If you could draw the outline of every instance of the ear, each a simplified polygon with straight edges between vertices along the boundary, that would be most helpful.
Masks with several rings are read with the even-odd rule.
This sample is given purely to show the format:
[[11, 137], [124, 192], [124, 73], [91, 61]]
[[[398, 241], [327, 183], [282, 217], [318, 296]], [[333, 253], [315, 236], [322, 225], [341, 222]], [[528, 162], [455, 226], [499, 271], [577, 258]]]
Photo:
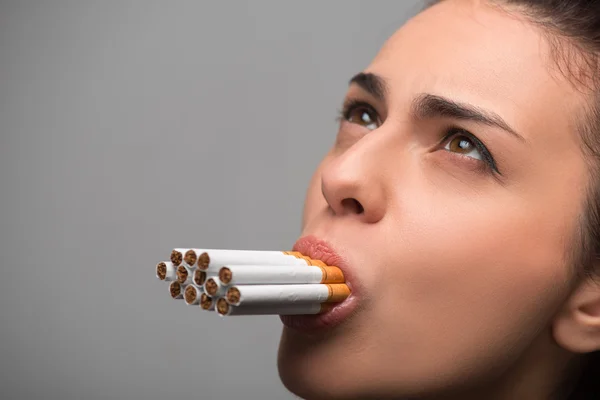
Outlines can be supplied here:
[[600, 349], [600, 283], [596, 282], [590, 278], [585, 278], [578, 285], [564, 304], [562, 308], [553, 321], [552, 326], [554, 339], [560, 346], [569, 351], [576, 353], [586, 353], [598, 350]]

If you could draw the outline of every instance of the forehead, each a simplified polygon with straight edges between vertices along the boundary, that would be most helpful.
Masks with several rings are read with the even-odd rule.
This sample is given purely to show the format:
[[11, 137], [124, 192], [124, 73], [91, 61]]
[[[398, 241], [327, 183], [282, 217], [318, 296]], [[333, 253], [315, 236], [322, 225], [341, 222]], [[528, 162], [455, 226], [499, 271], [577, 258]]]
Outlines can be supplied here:
[[585, 104], [585, 97], [558, 71], [544, 32], [515, 11], [509, 12], [486, 1], [462, 0], [446, 0], [424, 11], [412, 19], [388, 40], [367, 70], [381, 75], [388, 81], [390, 94], [389, 101], [401, 105], [417, 93], [430, 92], [493, 110], [504, 118], [527, 138], [542, 132], [547, 140], [553, 131], [564, 139], [579, 144], [574, 117]]

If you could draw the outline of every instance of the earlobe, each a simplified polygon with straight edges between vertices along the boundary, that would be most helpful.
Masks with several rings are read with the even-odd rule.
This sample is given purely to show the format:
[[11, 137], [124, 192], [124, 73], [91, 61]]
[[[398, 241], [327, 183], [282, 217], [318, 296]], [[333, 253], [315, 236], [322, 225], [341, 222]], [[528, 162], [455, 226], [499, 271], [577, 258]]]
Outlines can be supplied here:
[[554, 340], [562, 347], [569, 351], [576, 353], [586, 353], [598, 350], [600, 349], [600, 284], [588, 278], [579, 284], [564, 304], [561, 310], [556, 316], [552, 324]]

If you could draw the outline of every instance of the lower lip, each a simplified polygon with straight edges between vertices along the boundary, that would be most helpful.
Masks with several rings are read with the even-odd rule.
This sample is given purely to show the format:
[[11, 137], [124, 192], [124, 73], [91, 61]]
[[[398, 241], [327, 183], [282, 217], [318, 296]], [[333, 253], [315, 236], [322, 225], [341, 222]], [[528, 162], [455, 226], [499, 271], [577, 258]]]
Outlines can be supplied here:
[[332, 329], [348, 319], [358, 305], [358, 298], [351, 294], [348, 298], [325, 313], [314, 315], [292, 315], [280, 316], [281, 321], [286, 327], [300, 332], [311, 333]]

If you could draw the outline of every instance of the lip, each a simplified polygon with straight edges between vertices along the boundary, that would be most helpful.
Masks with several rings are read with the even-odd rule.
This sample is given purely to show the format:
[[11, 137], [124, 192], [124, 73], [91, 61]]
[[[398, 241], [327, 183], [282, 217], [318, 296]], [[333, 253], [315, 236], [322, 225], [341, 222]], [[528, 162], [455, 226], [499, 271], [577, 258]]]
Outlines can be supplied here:
[[319, 239], [312, 235], [300, 238], [293, 247], [293, 251], [299, 252], [313, 259], [321, 261], [328, 265], [337, 266], [343, 273], [347, 284], [351, 291], [351, 293], [349, 297], [329, 310], [321, 314], [313, 315], [302, 315], [280, 316], [281, 320], [286, 327], [302, 332], [316, 332], [331, 329], [339, 325], [351, 316], [358, 306], [360, 289], [352, 269], [349, 266], [345, 259], [336, 252], [329, 243], [324, 240]]

